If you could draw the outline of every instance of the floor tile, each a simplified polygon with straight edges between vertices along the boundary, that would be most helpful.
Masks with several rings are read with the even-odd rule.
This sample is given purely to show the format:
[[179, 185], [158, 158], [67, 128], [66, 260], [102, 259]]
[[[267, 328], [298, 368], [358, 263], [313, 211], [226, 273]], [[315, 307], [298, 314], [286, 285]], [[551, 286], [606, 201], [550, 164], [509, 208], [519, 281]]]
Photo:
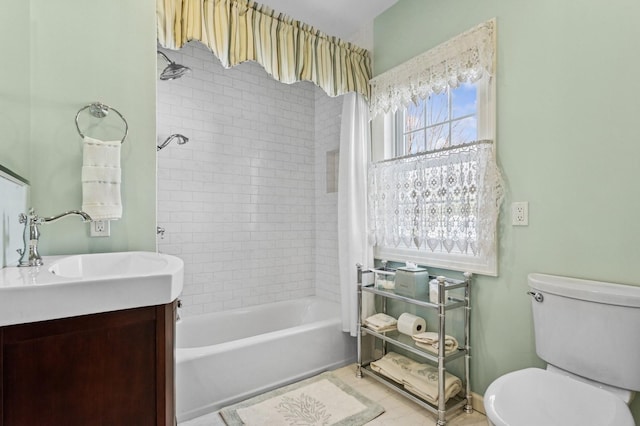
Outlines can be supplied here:
[[[334, 371], [334, 375], [356, 390], [384, 407], [386, 412], [366, 425], [368, 426], [436, 426], [437, 416], [380, 383], [368, 377], [356, 378], [356, 366], [352, 364]], [[477, 412], [471, 414], [461, 413], [448, 418], [447, 426], [487, 426], [488, 424], [485, 416]], [[182, 422], [177, 426], [221, 426], [225, 425], [218, 413], [216, 412], [186, 422]]]

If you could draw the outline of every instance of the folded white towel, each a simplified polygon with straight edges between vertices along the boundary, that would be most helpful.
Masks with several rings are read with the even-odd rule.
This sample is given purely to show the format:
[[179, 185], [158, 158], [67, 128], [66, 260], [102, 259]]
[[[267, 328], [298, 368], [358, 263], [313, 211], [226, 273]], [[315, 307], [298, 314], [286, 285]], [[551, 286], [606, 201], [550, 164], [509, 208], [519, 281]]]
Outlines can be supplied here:
[[[437, 354], [440, 345], [438, 333], [432, 332], [424, 332], [412, 336], [416, 343], [416, 346], [429, 350], [429, 351]], [[454, 337], [445, 334], [445, 354], [449, 354], [454, 352], [458, 350], [459, 345], [457, 341]]]
[[[404, 386], [406, 390], [413, 393], [434, 404], [438, 403], [439, 390], [438, 387], [438, 369], [428, 365], [420, 364], [421, 366], [412, 368], [407, 375], [404, 376]], [[445, 385], [444, 387], [445, 401], [459, 392], [462, 388], [462, 383], [459, 378], [445, 371]]]
[[381, 374], [393, 380], [398, 383], [403, 384], [406, 378], [409, 374], [412, 368], [417, 368], [420, 364], [404, 356], [394, 352], [388, 352], [385, 356], [378, 360], [370, 363], [370, 366], [372, 370]]
[[83, 146], [82, 188], [83, 194], [82, 210], [91, 216], [92, 220], [113, 220], [121, 218], [122, 214], [121, 194], [120, 192], [121, 180], [120, 157], [121, 141], [103, 141], [85, 136]]
[[364, 324], [369, 328], [375, 331], [379, 332], [383, 332], [395, 330], [397, 327], [397, 321], [395, 318], [383, 313], [379, 313], [368, 317], [364, 320]]
[[[370, 363], [371, 369], [403, 385], [406, 390], [413, 393], [431, 403], [437, 405], [439, 393], [438, 382], [438, 369], [432, 366], [420, 363], [397, 353], [393, 352], [389, 352], [385, 356], [378, 360]], [[444, 389], [445, 401], [462, 390], [462, 381], [457, 377], [445, 371], [445, 384]]]

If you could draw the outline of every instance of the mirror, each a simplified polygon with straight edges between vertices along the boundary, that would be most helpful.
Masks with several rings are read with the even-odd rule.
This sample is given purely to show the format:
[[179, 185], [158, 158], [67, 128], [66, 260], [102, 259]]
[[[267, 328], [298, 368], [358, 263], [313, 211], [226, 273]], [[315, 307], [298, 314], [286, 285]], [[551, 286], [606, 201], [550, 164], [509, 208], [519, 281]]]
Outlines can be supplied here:
[[20, 256], [16, 249], [24, 247], [23, 236], [23, 225], [19, 223], [18, 217], [20, 213], [25, 212], [29, 204], [29, 185], [27, 180], [0, 165], [0, 197], [2, 201], [0, 204], [0, 218], [3, 220], [0, 224], [0, 255], [1, 267], [8, 266], [16, 266]]

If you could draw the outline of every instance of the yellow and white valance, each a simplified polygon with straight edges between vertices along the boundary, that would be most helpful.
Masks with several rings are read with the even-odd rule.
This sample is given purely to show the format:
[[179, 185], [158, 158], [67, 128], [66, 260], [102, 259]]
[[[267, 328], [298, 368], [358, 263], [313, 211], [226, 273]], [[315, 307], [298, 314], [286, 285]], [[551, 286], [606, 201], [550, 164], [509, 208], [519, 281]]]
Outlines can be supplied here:
[[495, 64], [496, 22], [492, 19], [433, 48], [377, 76], [371, 80], [371, 90], [370, 107], [371, 117], [400, 109], [419, 99], [424, 99], [433, 93], [441, 93], [448, 87], [456, 88], [461, 82], [475, 82], [486, 74], [494, 75]]
[[269, 8], [247, 0], [157, 0], [157, 21], [158, 40], [161, 46], [170, 49], [178, 49], [191, 40], [198, 40], [210, 48], [226, 69], [245, 61], [255, 61], [261, 64], [275, 79], [288, 84], [300, 81], [311, 81], [318, 85], [330, 96], [336, 96], [351, 92], [357, 92], [369, 99], [369, 81], [372, 75], [370, 56], [367, 50], [321, 32], [299, 21], [294, 20], [283, 14], [278, 14]]

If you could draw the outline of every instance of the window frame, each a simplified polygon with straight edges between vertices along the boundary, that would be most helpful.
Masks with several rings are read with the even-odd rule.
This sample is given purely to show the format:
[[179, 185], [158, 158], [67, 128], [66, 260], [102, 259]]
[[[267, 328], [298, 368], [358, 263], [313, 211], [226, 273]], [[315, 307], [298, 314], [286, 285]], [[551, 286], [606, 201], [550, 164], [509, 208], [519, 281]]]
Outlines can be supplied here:
[[[493, 237], [493, 249], [489, 256], [471, 256], [458, 253], [433, 252], [416, 248], [377, 246], [373, 248], [375, 258], [401, 262], [407, 261], [439, 268], [471, 272], [483, 275], [498, 276], [498, 247], [497, 222]], [[485, 75], [475, 83], [477, 87], [477, 118], [478, 140], [492, 140], [496, 143], [496, 91], [495, 76]], [[404, 114], [400, 110], [384, 118], [384, 125], [373, 123], [372, 134], [378, 133], [376, 140], [384, 145], [382, 150], [378, 149], [377, 152], [384, 153], [382, 159], [388, 159], [398, 157], [403, 155], [398, 148], [403, 142], [403, 125], [397, 117]], [[376, 152], [373, 146], [371, 152]], [[372, 138], [372, 143], [376, 142]], [[382, 131], [383, 135], [378, 134]]]
[[453, 129], [453, 123], [467, 119], [467, 118], [476, 117], [477, 135], [481, 131], [478, 124], [478, 107], [480, 104], [481, 98], [485, 93], [480, 94], [480, 88], [476, 81], [475, 83], [465, 83], [476, 86], [476, 109], [474, 113], [463, 115], [453, 118], [452, 93], [452, 89], [448, 86], [446, 90], [447, 100], [447, 119], [433, 123], [428, 122], [429, 111], [428, 106], [428, 97], [419, 101], [426, 103], [424, 110], [424, 126], [405, 132], [405, 125], [407, 108], [400, 109], [394, 114], [395, 124], [395, 149], [396, 157], [421, 153], [430, 151], [429, 150], [413, 152], [407, 152], [405, 140], [405, 136], [413, 133], [424, 132], [424, 146], [427, 147], [428, 137], [428, 130], [446, 124], [450, 141]]

